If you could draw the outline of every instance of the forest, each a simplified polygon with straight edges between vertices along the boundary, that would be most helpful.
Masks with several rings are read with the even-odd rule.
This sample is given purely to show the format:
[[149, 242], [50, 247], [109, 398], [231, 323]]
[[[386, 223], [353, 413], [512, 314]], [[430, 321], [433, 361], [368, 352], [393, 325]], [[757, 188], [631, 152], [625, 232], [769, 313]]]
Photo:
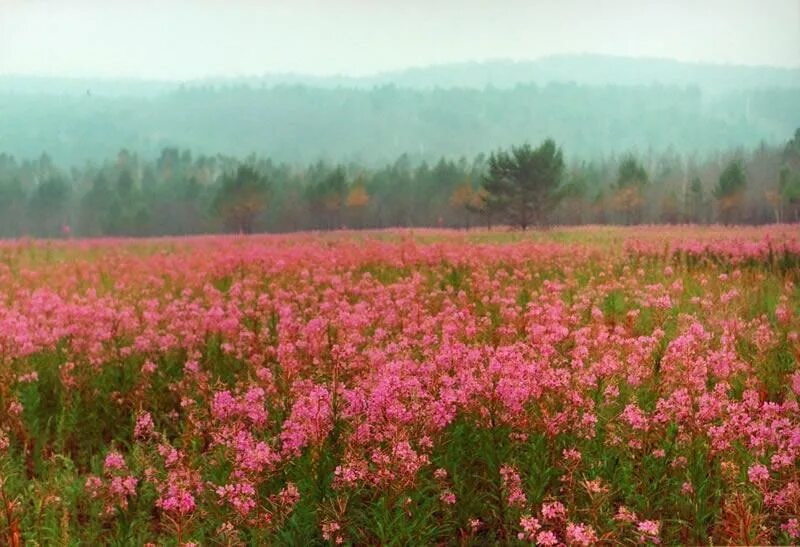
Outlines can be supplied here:
[[658, 154], [671, 148], [679, 154], [704, 156], [735, 148], [783, 144], [800, 123], [800, 69], [731, 66], [596, 56], [560, 57], [518, 63], [503, 61], [432, 66], [362, 78], [273, 75], [261, 77], [202, 79], [183, 82], [47, 78], [0, 76], [0, 151], [22, 158], [34, 158], [45, 152], [64, 167], [104, 161], [124, 148], [153, 159], [165, 148], [190, 149], [194, 155], [267, 156], [280, 163], [304, 165], [321, 160], [329, 162], [355, 162], [375, 169], [405, 154], [415, 163], [435, 163], [441, 157], [473, 157], [497, 148], [554, 138], [572, 158], [595, 160], [630, 152]]
[[[176, 148], [165, 148], [153, 161], [124, 149], [101, 163], [75, 167], [60, 166], [45, 154], [34, 160], [18, 160], [7, 154], [0, 155], [0, 234], [4, 237], [36, 236], [43, 237], [151, 236], [229, 232], [277, 232], [342, 228], [431, 227], [465, 228], [498, 225], [578, 225], [583, 224], [698, 223], [757, 224], [800, 221], [800, 129], [781, 145], [763, 145], [750, 149], [735, 149], [702, 157], [674, 152], [611, 155], [597, 160], [578, 160], [553, 142], [560, 166], [545, 181], [529, 183], [546, 187], [547, 194], [526, 193], [547, 206], [537, 217], [521, 224], [510, 209], [492, 206], [499, 189], [491, 183], [497, 160], [510, 155], [501, 149], [458, 159], [443, 157], [435, 161], [413, 160], [407, 153], [382, 166], [318, 161], [301, 167], [260, 156], [203, 155]], [[519, 152], [525, 145], [510, 149]]]
[[[760, 224], [798, 220], [800, 69], [735, 66], [591, 55], [559, 56], [524, 62], [501, 61], [454, 63], [362, 77], [315, 77], [285, 74], [180, 82], [0, 76], [0, 237], [73, 237], [173, 235], [230, 232], [275, 232], [343, 228], [516, 226], [589, 224], [692, 223]], [[536, 154], [541, 144], [553, 142], [548, 158]], [[508, 176], [515, 162], [528, 172]], [[551, 170], [545, 181], [534, 171]]]
[[407, 153], [417, 160], [435, 161], [438, 156], [474, 156], [493, 148], [553, 138], [577, 157], [593, 159], [634, 150], [644, 153], [672, 148], [681, 153], [703, 155], [739, 146], [754, 147], [762, 141], [775, 145], [797, 128], [800, 97], [796, 88], [741, 89], [715, 94], [696, 86], [636, 85], [583, 85], [567, 82], [553, 82], [543, 85], [530, 83], [508, 88], [454, 88], [416, 89], [390, 85], [366, 89], [313, 87], [283, 84], [264, 88], [245, 84], [222, 87], [191, 85], [151, 97], [102, 95], [87, 88], [83, 95], [0, 94], [0, 150], [26, 159], [46, 152], [61, 164], [80, 165], [87, 161], [101, 161], [124, 147], [153, 158], [165, 147], [187, 148], [198, 154], [244, 156], [251, 154], [268, 155], [277, 161], [304, 164], [316, 161], [354, 161], [375, 167]]

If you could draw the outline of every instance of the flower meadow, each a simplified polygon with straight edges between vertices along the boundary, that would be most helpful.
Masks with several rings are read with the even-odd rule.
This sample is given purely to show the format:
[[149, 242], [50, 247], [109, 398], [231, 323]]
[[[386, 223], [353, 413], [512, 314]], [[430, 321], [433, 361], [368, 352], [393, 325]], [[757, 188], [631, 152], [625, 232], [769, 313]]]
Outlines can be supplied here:
[[800, 542], [800, 239], [797, 225], [754, 228], [689, 227], [579, 228], [530, 233], [425, 230], [139, 240], [19, 241], [0, 243], [0, 543], [8, 545], [349, 545], [791, 544]]

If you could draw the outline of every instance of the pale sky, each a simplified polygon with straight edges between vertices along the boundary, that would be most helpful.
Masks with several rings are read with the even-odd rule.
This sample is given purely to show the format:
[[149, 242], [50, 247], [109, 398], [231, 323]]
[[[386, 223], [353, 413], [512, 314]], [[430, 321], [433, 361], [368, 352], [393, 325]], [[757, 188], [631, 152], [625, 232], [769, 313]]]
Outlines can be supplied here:
[[0, 0], [0, 74], [54, 75], [76, 77], [124, 77], [176, 79], [289, 72], [319, 75], [363, 75], [409, 67], [452, 62], [503, 58], [525, 60], [561, 53], [593, 53], [739, 64], [800, 67], [800, 0], [259, 0]]

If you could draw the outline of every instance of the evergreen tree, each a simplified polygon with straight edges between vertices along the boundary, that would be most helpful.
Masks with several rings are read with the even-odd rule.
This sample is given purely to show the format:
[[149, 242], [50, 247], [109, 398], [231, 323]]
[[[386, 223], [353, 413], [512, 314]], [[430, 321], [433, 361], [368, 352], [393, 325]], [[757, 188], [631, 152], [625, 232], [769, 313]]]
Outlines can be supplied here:
[[648, 177], [647, 172], [634, 156], [629, 155], [619, 164], [615, 194], [613, 198], [615, 209], [622, 214], [625, 224], [639, 224], [642, 220], [644, 200], [644, 190], [648, 183]]
[[238, 167], [235, 173], [226, 175], [223, 179], [222, 184], [217, 193], [214, 203], [215, 208], [227, 228], [242, 233], [252, 233], [254, 230], [256, 218], [267, 209], [270, 185], [266, 177], [250, 166], [243, 165]]
[[714, 190], [714, 196], [718, 202], [720, 217], [723, 223], [727, 224], [741, 220], [741, 211], [744, 199], [744, 193], [747, 183], [746, 175], [740, 160], [734, 160], [729, 163], [720, 175], [718, 183]]
[[511, 148], [510, 152], [500, 151], [492, 154], [488, 161], [488, 174], [483, 177], [483, 187], [486, 192], [486, 206], [489, 211], [503, 213], [511, 224], [524, 230], [533, 225], [546, 225], [548, 215], [560, 198], [559, 190], [564, 169], [564, 163], [562, 153], [553, 140], [548, 139], [535, 149], [528, 144]]

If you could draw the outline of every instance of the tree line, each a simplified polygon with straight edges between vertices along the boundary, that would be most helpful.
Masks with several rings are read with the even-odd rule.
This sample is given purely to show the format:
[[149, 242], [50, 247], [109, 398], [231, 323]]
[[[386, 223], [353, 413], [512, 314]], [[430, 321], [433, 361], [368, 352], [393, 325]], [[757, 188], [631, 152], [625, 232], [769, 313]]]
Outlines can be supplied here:
[[466, 159], [442, 158], [435, 162], [412, 161], [407, 154], [379, 168], [352, 163], [333, 164], [321, 161], [305, 166], [278, 163], [267, 157], [194, 156], [190, 151], [166, 147], [157, 158], [147, 159], [124, 149], [107, 162], [68, 168], [59, 167], [45, 154], [34, 160], [20, 160], [0, 153], [0, 237], [147, 236], [187, 234], [426, 226], [464, 228], [480, 225], [509, 225], [524, 229], [555, 224], [728, 223], [800, 222], [800, 129], [783, 145], [733, 150], [700, 159], [672, 152], [616, 155], [599, 160], [566, 160], [563, 150], [550, 138], [537, 146], [523, 144]]

